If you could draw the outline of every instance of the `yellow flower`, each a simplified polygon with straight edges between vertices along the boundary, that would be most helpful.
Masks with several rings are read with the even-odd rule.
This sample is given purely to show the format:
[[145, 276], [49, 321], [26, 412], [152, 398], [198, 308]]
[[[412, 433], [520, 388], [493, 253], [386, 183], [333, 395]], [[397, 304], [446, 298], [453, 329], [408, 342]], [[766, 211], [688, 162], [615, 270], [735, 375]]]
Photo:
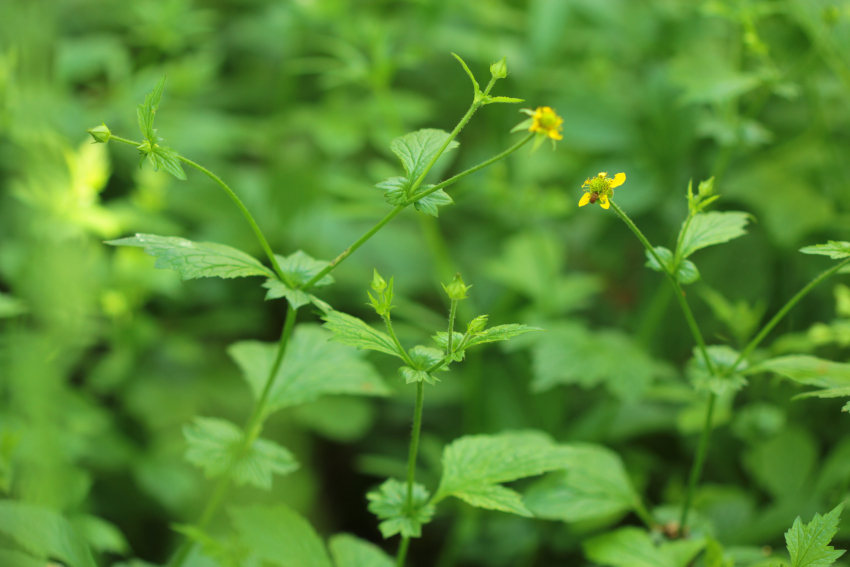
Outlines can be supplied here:
[[544, 134], [553, 140], [562, 140], [563, 136], [561, 135], [563, 120], [551, 107], [538, 107], [532, 115], [532, 123], [528, 130], [532, 132]]
[[585, 192], [579, 202], [579, 207], [594, 203], [598, 201], [602, 208], [607, 209], [611, 206], [609, 200], [613, 195], [613, 189], [623, 184], [626, 179], [625, 173], [619, 173], [613, 178], [609, 178], [607, 172], [600, 172], [597, 176], [587, 179], [582, 186]]

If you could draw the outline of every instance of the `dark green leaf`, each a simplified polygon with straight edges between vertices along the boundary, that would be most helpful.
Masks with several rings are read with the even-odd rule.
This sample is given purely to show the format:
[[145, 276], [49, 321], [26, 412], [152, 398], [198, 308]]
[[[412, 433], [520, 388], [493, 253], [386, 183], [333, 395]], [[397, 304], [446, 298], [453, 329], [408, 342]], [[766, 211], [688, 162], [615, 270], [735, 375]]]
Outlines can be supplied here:
[[105, 242], [114, 246], [131, 246], [143, 248], [146, 253], [157, 258], [154, 268], [163, 269], [171, 269], [179, 272], [183, 280], [205, 277], [214, 277], [231, 278], [253, 276], [275, 277], [274, 273], [251, 256], [234, 248], [220, 244], [204, 242], [195, 242], [177, 237], [168, 237], [146, 234], [137, 234], [136, 236]]
[[437, 379], [429, 373], [406, 366], [399, 367], [399, 374], [405, 381], [408, 384], [419, 382], [425, 382], [434, 386], [438, 379]]
[[430, 493], [421, 484], [414, 484], [412, 508], [407, 503], [408, 491], [406, 483], [395, 479], [388, 479], [378, 489], [367, 494], [369, 502], [368, 509], [382, 520], [379, 527], [385, 539], [399, 533], [405, 537], [421, 537], [421, 526], [430, 522], [435, 510], [433, 505], [428, 504]]
[[317, 306], [324, 312], [332, 310], [330, 305], [313, 295], [298, 289], [291, 288], [278, 279], [269, 279], [262, 285], [269, 290], [265, 296], [265, 300], [272, 300], [284, 297], [292, 305], [293, 309], [297, 309], [307, 304], [311, 303]]

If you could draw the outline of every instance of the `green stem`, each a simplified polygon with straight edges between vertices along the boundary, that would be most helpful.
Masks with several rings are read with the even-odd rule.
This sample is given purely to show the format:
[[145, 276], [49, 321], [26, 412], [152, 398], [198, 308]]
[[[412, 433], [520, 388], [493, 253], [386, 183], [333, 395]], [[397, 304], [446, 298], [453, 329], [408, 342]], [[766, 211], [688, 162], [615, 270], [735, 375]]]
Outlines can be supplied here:
[[658, 526], [658, 524], [645, 507], [642, 501], [638, 498], [634, 505], [634, 510], [638, 517], [643, 521], [647, 528], [651, 531]]
[[715, 393], [709, 393], [708, 406], [707, 406], [705, 423], [700, 438], [698, 448], [695, 460], [690, 471], [688, 487], [685, 496], [680, 522], [680, 533], [683, 537], [686, 533], [688, 516], [696, 488], [700, 478], [707, 454], [710, 435], [712, 427], [712, 420], [716, 397]]
[[[219, 185], [227, 194], [236, 205], [250, 225], [254, 233], [270, 262], [275, 272], [280, 279], [289, 285], [292, 282], [288, 282], [275, 257], [268, 242], [259, 226], [251, 214], [241, 200], [229, 186], [216, 175], [202, 166], [178, 154], [178, 159], [184, 163], [200, 171], [209, 177]], [[114, 140], [118, 142], [138, 147], [140, 144], [131, 140], [126, 139], [115, 136], [111, 136], [110, 140]]]
[[410, 540], [410, 538], [403, 535], [402, 537], [397, 554], [396, 567], [402, 567], [404, 566]]
[[687, 322], [690, 330], [700, 350], [706, 366], [710, 374], [715, 375], [715, 371], [714, 366], [708, 354], [706, 345], [692, 312], [685, 298], [685, 294], [676, 278], [674, 274], [670, 272], [665, 264], [658, 255], [655, 250], [646, 238], [634, 223], [613, 200], [609, 201], [614, 210], [633, 232], [662, 269], [665, 275], [673, 288]]
[[458, 300], [452, 299], [451, 300], [448, 329], [447, 342], [447, 346], [446, 355], [450, 358], [453, 353], [452, 347], [453, 345], [453, 331], [456, 314]]
[[388, 331], [388, 332], [396, 347], [400, 355], [406, 364], [412, 368], [418, 369], [416, 364], [412, 360], [399, 341], [394, 331], [389, 314], [382, 315]]
[[823, 272], [815, 278], [788, 301], [748, 344], [741, 352], [737, 359], [729, 368], [729, 373], [732, 373], [744, 359], [752, 353], [752, 352], [769, 333], [792, 308], [806, 295], [815, 287], [825, 279], [837, 272], [843, 267], [850, 264], [850, 258], [848, 258]]

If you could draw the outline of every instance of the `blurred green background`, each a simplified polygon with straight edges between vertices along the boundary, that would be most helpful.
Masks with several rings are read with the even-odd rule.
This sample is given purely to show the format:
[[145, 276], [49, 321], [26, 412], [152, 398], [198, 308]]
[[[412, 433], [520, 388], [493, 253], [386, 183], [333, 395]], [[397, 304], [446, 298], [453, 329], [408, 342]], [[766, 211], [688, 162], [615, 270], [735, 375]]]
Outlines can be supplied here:
[[[650, 503], [672, 518], [681, 495], [704, 412], [704, 399], [688, 383], [685, 370], [693, 343], [662, 276], [646, 269], [642, 246], [610, 210], [577, 208], [581, 182], [600, 171], [629, 175], [615, 197], [655, 245], [672, 245], [686, 212], [686, 184], [715, 176], [720, 208], [749, 211], [755, 218], [747, 236], [693, 256], [704, 278], [687, 292], [709, 342], [737, 347], [829, 261], [795, 252], [803, 245], [850, 238], [850, 0], [406, 0], [1, 0], [0, 13], [0, 490], [12, 498], [57, 508], [84, 528], [106, 564], [130, 555], [161, 564], [180, 541], [168, 525], [195, 521], [212, 485], [185, 461], [181, 427], [198, 414], [243, 422], [250, 409], [250, 394], [224, 348], [238, 339], [276, 340], [282, 322], [283, 302], [266, 302], [256, 279], [180, 281], [175, 272], [158, 271], [140, 249], [111, 249], [102, 241], [141, 232], [223, 243], [262, 257], [250, 229], [220, 189], [193, 170], [183, 182], [141, 166], [132, 147], [93, 145], [84, 130], [105, 121], [116, 135], [137, 140], [135, 107], [163, 74], [169, 76], [156, 127], [168, 145], [219, 174], [243, 198], [280, 255], [300, 250], [329, 261], [390, 210], [374, 184], [401, 171], [388, 147], [392, 138], [422, 127], [452, 129], [472, 100], [469, 80], [450, 52], [460, 54], [484, 84], [491, 63], [506, 55], [510, 74], [492, 93], [526, 99], [528, 107], [552, 105], [565, 120], [563, 142], [530, 155], [525, 149], [450, 188], [456, 204], [434, 219], [408, 210], [334, 272], [337, 283], [320, 294], [336, 308], [375, 322], [364, 302], [373, 269], [396, 279], [398, 331], [405, 345], [424, 344], [445, 325], [446, 301], [440, 285], [459, 271], [475, 287], [460, 311], [461, 324], [484, 312], [493, 324], [529, 323], [548, 331], [472, 355], [427, 392], [420, 480], [433, 488], [443, 445], [462, 434], [541, 428], [560, 441], [595, 441], [617, 450]], [[746, 390], [722, 397], [697, 512], [724, 545], [779, 545], [795, 516], [827, 511], [848, 492], [850, 449], [840, 400], [789, 401], [799, 389], [768, 376], [755, 376]], [[275, 480], [271, 497], [249, 487], [235, 491], [230, 502], [284, 501], [308, 516], [323, 535], [345, 530], [380, 543], [377, 521], [366, 510], [365, 492], [388, 476], [403, 476], [413, 399], [388, 360], [369, 356], [398, 393], [388, 400], [330, 398], [273, 416], [266, 430], [305, 464], [298, 473]], [[581, 564], [580, 540], [607, 525], [566, 524], [477, 511], [452, 503], [411, 547], [414, 566]], [[806, 298], [765, 342], [765, 353], [807, 352], [846, 362], [850, 340], [850, 290], [833, 279]], [[478, 112], [438, 168], [443, 179], [500, 152], [523, 134], [507, 134], [523, 117], [513, 105], [489, 105]]]

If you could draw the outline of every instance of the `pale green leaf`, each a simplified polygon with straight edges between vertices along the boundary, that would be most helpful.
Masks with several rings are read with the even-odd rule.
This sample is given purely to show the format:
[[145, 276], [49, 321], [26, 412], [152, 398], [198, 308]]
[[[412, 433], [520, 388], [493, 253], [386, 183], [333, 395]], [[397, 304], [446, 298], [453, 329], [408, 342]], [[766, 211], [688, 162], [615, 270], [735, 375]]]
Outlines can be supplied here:
[[[289, 285], [298, 286], [305, 284], [328, 266], [329, 262], [315, 259], [302, 251], [299, 250], [288, 256], [275, 255], [277, 262]], [[313, 286], [316, 287], [325, 286], [334, 283], [334, 279], [329, 273], [317, 281]]]
[[[295, 329], [269, 395], [266, 408], [267, 414], [283, 407], [292, 406], [315, 400], [324, 395], [341, 394], [381, 396], [389, 395], [390, 391], [374, 367], [363, 359], [363, 353], [329, 340], [332, 335], [313, 324], [302, 324]], [[234, 343], [228, 348], [228, 352], [241, 368], [256, 398], [260, 396], [265, 386], [276, 355], [277, 344], [252, 341]]]
[[830, 241], [826, 244], [822, 244], [805, 247], [799, 250], [803, 253], [807, 254], [826, 255], [833, 259], [840, 259], [850, 257], [850, 242], [842, 241]]
[[528, 332], [537, 331], [543, 331], [543, 329], [522, 324], [508, 324], [496, 326], [485, 330], [480, 334], [477, 334], [468, 341], [465, 348], [487, 343], [508, 340], [514, 337]]
[[808, 392], [796, 395], [791, 399], [802, 399], [814, 397], [823, 398], [850, 397], [850, 386], [820, 390]]
[[27, 312], [26, 305], [20, 300], [10, 295], [0, 292], [0, 318], [11, 318]]
[[519, 494], [498, 484], [538, 474], [564, 467], [566, 451], [558, 446], [545, 434], [533, 431], [503, 433], [496, 435], [478, 435], [461, 437], [446, 447], [443, 454], [443, 473], [436, 498], [441, 499], [448, 496], [458, 497], [477, 507], [500, 510], [526, 516], [533, 515], [523, 504]]
[[96, 516], [84, 514], [73, 518], [72, 523], [75, 528], [88, 542], [91, 547], [97, 551], [103, 553], [105, 552], [119, 554], [126, 554], [129, 550], [129, 545], [119, 528], [113, 524]]
[[245, 453], [240, 451], [244, 440], [243, 432], [235, 425], [224, 419], [196, 417], [193, 424], [185, 426], [183, 432], [188, 444], [188, 448], [185, 456], [188, 461], [203, 469], [208, 477], [216, 477], [229, 472], [237, 485], [250, 484], [267, 490], [271, 488], [273, 474], [286, 475], [298, 469], [299, 465], [292, 454], [284, 448], [271, 441], [257, 438]]
[[[407, 178], [414, 183], [422, 174], [432, 159], [437, 156], [439, 150], [449, 137], [449, 134], [442, 130], [436, 129], [423, 129], [395, 139], [391, 144], [391, 149], [400, 159], [407, 173]], [[446, 148], [444, 153], [458, 146], [457, 142], [453, 140]]]
[[60, 560], [69, 567], [96, 567], [90, 550], [85, 540], [64, 517], [51, 509], [9, 500], [0, 500], [0, 533], [14, 541], [22, 550], [43, 560], [48, 558]]
[[275, 277], [274, 273], [251, 256], [234, 248], [216, 243], [196, 242], [177, 237], [168, 237], [146, 234], [136, 234], [136, 236], [105, 242], [114, 246], [130, 246], [143, 248], [146, 253], [157, 258], [154, 268], [163, 269], [171, 269], [179, 272], [183, 280], [205, 277], [214, 277], [231, 278], [251, 276]]
[[679, 235], [679, 244], [682, 258], [686, 258], [698, 250], [713, 245], [725, 242], [746, 234], [745, 227], [750, 219], [750, 215], [742, 212], [719, 212], [714, 211], [706, 213], [698, 213], [688, 222], [683, 227], [684, 232]]
[[374, 350], [402, 358], [390, 336], [373, 328], [360, 319], [342, 312], [333, 310], [325, 312], [322, 317], [325, 321], [324, 327], [333, 333], [333, 341], [346, 345], [353, 346], [359, 349], [367, 349]]
[[616, 567], [687, 567], [705, 546], [705, 540], [701, 538], [671, 542], [656, 546], [650, 535], [644, 529], [633, 527], [626, 527], [586, 540], [583, 545], [586, 557], [598, 564]]
[[474, 94], [478, 94], [480, 92], [480, 88], [473, 74], [468, 67], [461, 57], [454, 53], [452, 54], [460, 63], [470, 78], [473, 84], [474, 88]]
[[258, 506], [235, 508], [230, 511], [231, 518], [243, 544], [253, 553], [272, 564], [282, 567], [331, 567], [331, 563], [324, 545], [309, 522], [297, 513], [284, 505], [275, 506]]
[[850, 385], [850, 364], [835, 362], [808, 355], [788, 355], [764, 361], [748, 369], [745, 374], [751, 374], [761, 372], [772, 372], [801, 383], [826, 388], [842, 387]]
[[421, 537], [421, 526], [430, 522], [435, 512], [435, 506], [429, 503], [430, 494], [426, 488], [418, 483], [414, 483], [412, 507], [407, 504], [408, 492], [407, 483], [392, 478], [385, 481], [378, 489], [367, 494], [369, 502], [368, 509], [381, 520], [379, 527], [384, 538], [388, 538], [396, 534], [400, 534], [405, 537]]
[[4, 567], [46, 567], [44, 559], [38, 559], [23, 553], [13, 551], [9, 551], [0, 549], [0, 564]]
[[376, 545], [349, 534], [339, 534], [330, 538], [328, 545], [336, 567], [395, 567], [395, 561]]
[[497, 96], [491, 97], [485, 100], [485, 104], [498, 103], [519, 103], [524, 102], [524, 99], [515, 98], [502, 96]]
[[837, 532], [840, 515], [843, 509], [843, 502], [826, 515], [816, 514], [810, 523], [803, 525], [799, 516], [795, 520], [793, 525], [785, 535], [786, 543], [791, 559], [791, 567], [828, 567], [844, 554], [845, 550], [835, 550], [832, 546], [828, 545]]
[[626, 472], [621, 459], [618, 454], [602, 446], [589, 444], [562, 445], [567, 450], [563, 472], [540, 482], [526, 494], [525, 502], [529, 509], [538, 517], [569, 522], [601, 519], [620, 515], [633, 509], [641, 502]]
[[396, 205], [401, 205], [407, 201], [407, 190], [411, 184], [410, 180], [405, 177], [391, 177], [377, 184], [376, 187], [384, 191], [384, 198], [389, 204]]
[[[158, 165], [178, 179], [183, 180], [187, 179], [186, 175], [180, 163], [179, 154], [173, 149], [166, 147], [157, 146], [152, 152], [158, 157]], [[156, 166], [154, 169], [158, 169]]]
[[[414, 202], [414, 208], [418, 211], [431, 216], [438, 217], [438, 207], [449, 205], [454, 203], [450, 196], [440, 189]], [[427, 190], [428, 186], [422, 189]]]

